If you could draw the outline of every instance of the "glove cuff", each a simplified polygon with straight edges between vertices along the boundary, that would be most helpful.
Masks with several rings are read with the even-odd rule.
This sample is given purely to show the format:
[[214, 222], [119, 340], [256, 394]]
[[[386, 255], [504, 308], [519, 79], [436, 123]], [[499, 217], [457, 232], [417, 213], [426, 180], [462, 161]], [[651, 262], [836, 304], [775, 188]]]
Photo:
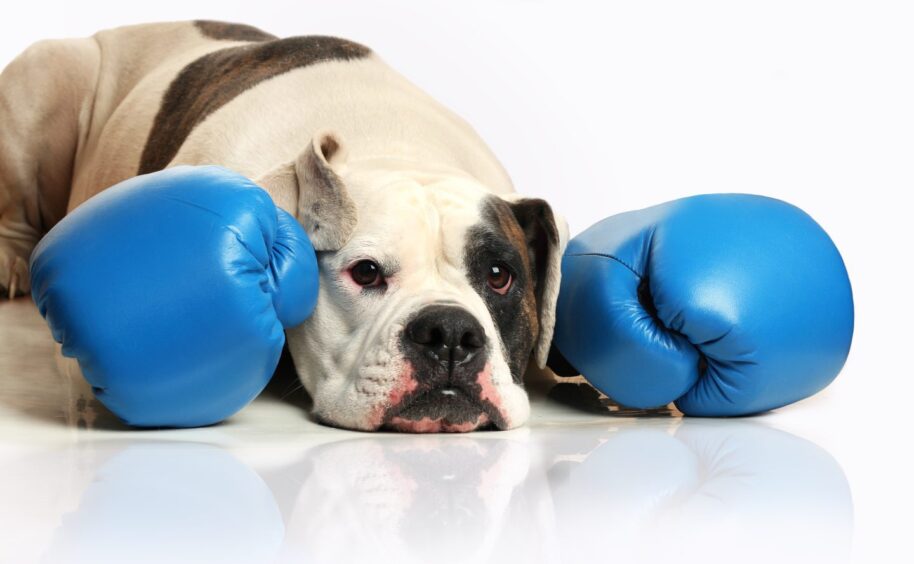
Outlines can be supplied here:
[[318, 289], [318, 270], [315, 252], [305, 231], [296, 219], [284, 210], [277, 208], [277, 229], [272, 247], [268, 274], [271, 287], [273, 304], [277, 316], [284, 328], [294, 327], [302, 323], [312, 312], [316, 304]]

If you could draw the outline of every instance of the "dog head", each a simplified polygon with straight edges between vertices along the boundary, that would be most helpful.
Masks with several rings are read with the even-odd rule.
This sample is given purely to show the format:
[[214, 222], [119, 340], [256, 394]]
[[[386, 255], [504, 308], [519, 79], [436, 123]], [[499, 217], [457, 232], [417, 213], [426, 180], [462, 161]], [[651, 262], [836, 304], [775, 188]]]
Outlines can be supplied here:
[[314, 314], [304, 324], [287, 332], [288, 345], [300, 377], [314, 403], [314, 415], [325, 424], [360, 430], [384, 429], [417, 432], [466, 431], [488, 427], [508, 429], [525, 423], [530, 409], [522, 378], [531, 357], [544, 367], [551, 339], [567, 228], [544, 200], [494, 195], [477, 181], [458, 172], [419, 172], [395, 165], [346, 163], [345, 149], [334, 134], [319, 133], [302, 156], [258, 181], [272, 193], [297, 193], [297, 202], [286, 201], [285, 206], [296, 210], [317, 251], [321, 277], [319, 298]]

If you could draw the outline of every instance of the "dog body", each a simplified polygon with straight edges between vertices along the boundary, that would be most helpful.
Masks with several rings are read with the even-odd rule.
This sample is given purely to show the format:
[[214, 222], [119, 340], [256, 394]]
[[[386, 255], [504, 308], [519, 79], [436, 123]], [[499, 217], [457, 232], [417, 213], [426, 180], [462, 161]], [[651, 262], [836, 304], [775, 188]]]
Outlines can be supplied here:
[[314, 414], [325, 423], [361, 430], [465, 431], [483, 427], [510, 428], [524, 423], [530, 410], [521, 378], [532, 355], [542, 367], [550, 344], [561, 257], [568, 231], [543, 200], [518, 198], [504, 169], [470, 126], [391, 69], [365, 46], [332, 37], [298, 37], [279, 39], [249, 26], [200, 21], [141, 25], [103, 31], [88, 39], [44, 41], [33, 45], [5, 69], [0, 80], [0, 280], [12, 294], [28, 290], [27, 258], [40, 237], [68, 212], [98, 192], [125, 179], [174, 165], [220, 164], [254, 179], [303, 224], [318, 252], [322, 287], [314, 316], [286, 335], [297, 371], [314, 402]]

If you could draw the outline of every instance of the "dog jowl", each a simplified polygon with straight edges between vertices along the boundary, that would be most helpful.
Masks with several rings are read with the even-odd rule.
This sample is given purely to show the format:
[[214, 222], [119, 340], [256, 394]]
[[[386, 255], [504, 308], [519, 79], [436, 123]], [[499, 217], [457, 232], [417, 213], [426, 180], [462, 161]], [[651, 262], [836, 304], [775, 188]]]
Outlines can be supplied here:
[[[419, 432], [462, 432], [485, 428], [508, 429], [524, 424], [530, 412], [522, 377], [532, 356], [542, 365], [551, 335], [560, 251], [560, 231], [549, 207], [543, 200], [496, 196], [464, 180], [446, 179], [427, 185], [404, 179], [382, 197], [359, 197], [374, 213], [360, 219], [348, 243], [334, 253], [321, 256], [323, 294], [314, 317], [290, 334], [290, 346], [297, 365], [319, 367], [313, 374], [304, 369], [303, 381], [314, 399], [315, 416], [329, 424], [356, 429]], [[383, 211], [393, 212], [397, 208], [396, 221]]]

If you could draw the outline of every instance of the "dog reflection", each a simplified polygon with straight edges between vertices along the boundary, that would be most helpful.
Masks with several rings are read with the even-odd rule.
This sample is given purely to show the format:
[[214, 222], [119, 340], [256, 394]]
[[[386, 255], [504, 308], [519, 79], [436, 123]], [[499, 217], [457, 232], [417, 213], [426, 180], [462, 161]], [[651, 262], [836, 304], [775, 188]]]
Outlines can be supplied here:
[[[324, 445], [314, 450], [308, 458], [310, 467], [288, 526], [286, 555], [306, 553], [317, 562], [333, 562], [390, 557], [400, 562], [460, 561], [490, 558], [496, 546], [505, 542], [506, 524], [521, 528], [525, 534], [540, 529], [537, 512], [522, 510], [524, 503], [517, 504], [522, 490], [545, 485], [529, 474], [533, 466], [527, 444], [505, 439], [479, 439], [428, 436], [358, 439]], [[531, 538], [527, 546], [514, 547], [514, 557], [534, 556], [537, 538]]]
[[[613, 426], [536, 427], [505, 434], [446, 436], [376, 436], [338, 440], [327, 434], [306, 435], [298, 444], [252, 445], [231, 449], [195, 443], [89, 443], [71, 450], [48, 450], [47, 456], [5, 456], [0, 485], [18, 477], [17, 499], [37, 499], [50, 483], [66, 489], [62, 515], [33, 524], [30, 538], [51, 538], [44, 560], [73, 562], [130, 561], [237, 561], [264, 560], [286, 562], [395, 561], [399, 563], [506, 560], [532, 562], [584, 561], [602, 552], [616, 560], [644, 561], [679, 556], [710, 562], [769, 562], [778, 555], [813, 561], [847, 561], [854, 517], [850, 491], [840, 466], [826, 451], [802, 439], [745, 420], [616, 419], [608, 421]], [[0, 507], [2, 522], [16, 521]], [[42, 525], [54, 529], [44, 534], [34, 532]], [[27, 467], [40, 460], [41, 469]]]

